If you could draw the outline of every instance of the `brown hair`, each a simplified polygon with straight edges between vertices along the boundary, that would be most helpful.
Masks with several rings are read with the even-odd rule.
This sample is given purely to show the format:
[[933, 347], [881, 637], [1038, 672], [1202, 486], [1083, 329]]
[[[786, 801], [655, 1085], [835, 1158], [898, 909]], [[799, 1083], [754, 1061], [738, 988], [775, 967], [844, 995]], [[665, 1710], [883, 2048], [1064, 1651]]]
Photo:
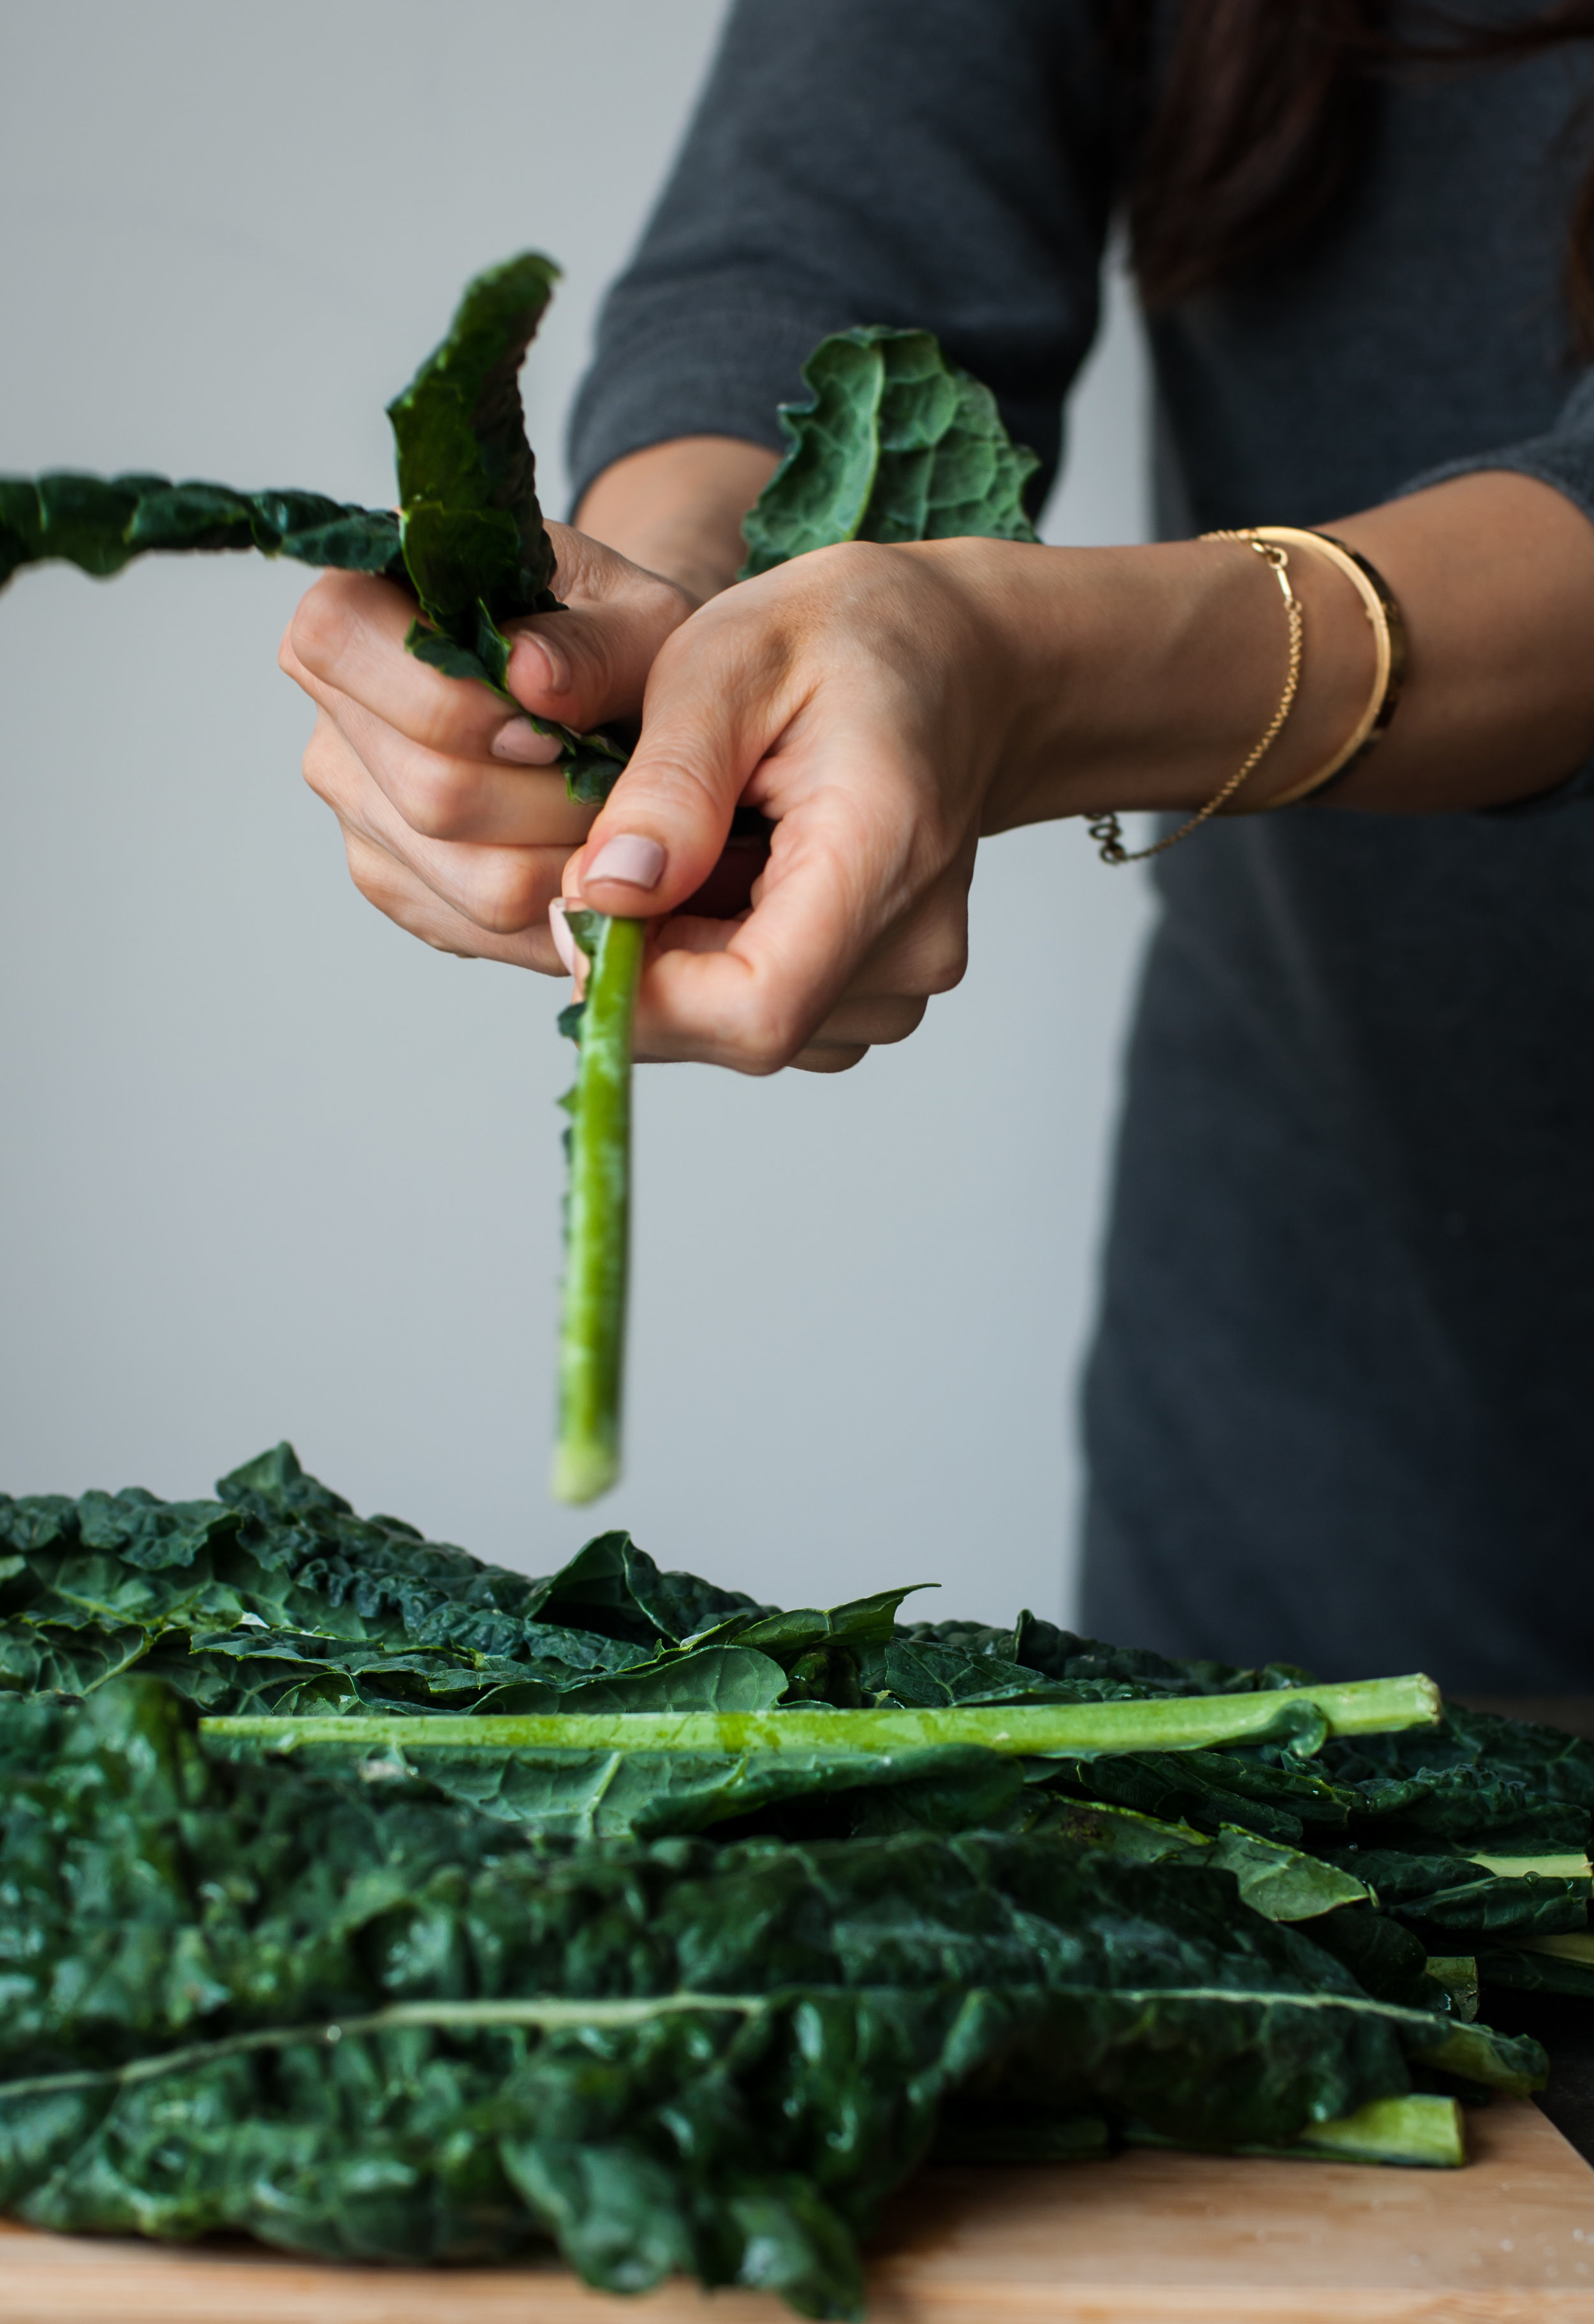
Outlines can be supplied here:
[[[1594, 0], [1559, 0], [1522, 23], [1482, 25], [1434, 5], [1426, 9], [1430, 37], [1397, 41], [1384, 29], [1384, 0], [1185, 0], [1157, 98], [1140, 142], [1126, 198], [1134, 261], [1144, 295], [1152, 306], [1169, 304], [1284, 246], [1322, 218], [1366, 145], [1378, 80], [1401, 69], [1475, 66], [1513, 59], [1572, 40], [1594, 38]], [[1583, 352], [1594, 352], [1594, 168], [1592, 163], [1579, 185], [1571, 216], [1563, 281], [1576, 339]], [[1133, 79], [1149, 82], [1151, 0], [1118, 0], [1115, 39]]]

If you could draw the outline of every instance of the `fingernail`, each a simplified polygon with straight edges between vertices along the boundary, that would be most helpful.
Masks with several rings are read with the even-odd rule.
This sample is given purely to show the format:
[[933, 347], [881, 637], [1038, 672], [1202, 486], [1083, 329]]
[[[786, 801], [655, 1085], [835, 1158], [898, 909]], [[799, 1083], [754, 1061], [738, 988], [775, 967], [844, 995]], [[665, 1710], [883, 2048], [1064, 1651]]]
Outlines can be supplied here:
[[567, 973], [574, 977], [579, 951], [566, 920], [566, 899], [560, 898], [551, 901], [549, 907], [549, 920], [551, 938], [558, 955]]
[[607, 842], [597, 858], [587, 867], [586, 880], [609, 880], [650, 890], [657, 886], [667, 861], [664, 849], [654, 840], [638, 835], [619, 835]]
[[[523, 660], [523, 667], [519, 674], [524, 684], [537, 687], [555, 694], [564, 693], [571, 683], [569, 665], [561, 650], [541, 632], [521, 632], [515, 636], [513, 658]], [[541, 671], [524, 667], [524, 660], [533, 655], [540, 659], [542, 667]]]
[[532, 766], [548, 766], [559, 758], [563, 746], [558, 736], [539, 733], [527, 718], [512, 718], [493, 736], [490, 745], [491, 753], [497, 759], [517, 764]]

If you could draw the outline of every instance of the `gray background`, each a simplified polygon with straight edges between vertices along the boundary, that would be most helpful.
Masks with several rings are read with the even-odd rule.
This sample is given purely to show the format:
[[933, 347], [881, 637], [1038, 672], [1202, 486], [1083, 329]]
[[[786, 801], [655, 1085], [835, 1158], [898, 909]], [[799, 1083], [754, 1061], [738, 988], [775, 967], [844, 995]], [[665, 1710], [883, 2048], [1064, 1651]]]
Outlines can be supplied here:
[[[843, 1077], [751, 1083], [693, 1067], [642, 1075], [627, 1479], [589, 1514], [546, 1500], [561, 1176], [554, 1100], [570, 1072], [551, 982], [431, 954], [378, 918], [348, 886], [335, 827], [297, 775], [310, 712], [273, 666], [276, 640], [308, 576], [240, 558], [151, 561], [106, 586], [60, 567], [20, 575], [0, 605], [0, 1481], [14, 1491], [133, 1483], [184, 1496], [281, 1435], [349, 1497], [505, 1561], [545, 1571], [599, 1525], [627, 1524], [657, 1556], [791, 1603], [923, 1577], [947, 1584], [941, 1609], [996, 1617], [1068, 1605], [1077, 1475], [1071, 1389], [1089, 1317], [1121, 1036], [1149, 905], [1138, 875], [1107, 872], [1072, 825], [1007, 836], [981, 851], [970, 975], [913, 1040]], [[467, 273], [529, 243], [560, 257], [568, 280], [524, 383], [551, 506], [561, 506], [561, 429], [599, 293], [641, 224], [710, 51], [719, 0], [458, 0], [444, 13], [404, 0], [12, 5], [0, 97], [0, 469], [142, 467], [387, 502], [392, 471], [383, 405], [440, 333]], [[1046, 528], [1055, 540], [1143, 537], [1144, 361], [1122, 290], [1074, 406], [1071, 459]]]

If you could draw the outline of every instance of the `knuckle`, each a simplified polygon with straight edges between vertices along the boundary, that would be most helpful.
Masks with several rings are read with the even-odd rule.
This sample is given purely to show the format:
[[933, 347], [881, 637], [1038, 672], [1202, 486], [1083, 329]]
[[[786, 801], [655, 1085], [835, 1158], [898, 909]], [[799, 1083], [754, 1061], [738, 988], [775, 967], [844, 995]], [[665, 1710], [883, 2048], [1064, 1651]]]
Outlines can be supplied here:
[[444, 843], [468, 838], [475, 824], [481, 787], [473, 769], [462, 763], [433, 759], [408, 764], [394, 777], [388, 790], [394, 805], [408, 826], [422, 837]]
[[346, 856], [350, 878], [357, 890], [367, 902], [392, 917], [396, 896], [396, 885], [385, 859], [376, 851], [357, 843], [351, 835], [346, 835]]
[[788, 1066], [806, 1045], [806, 1032], [777, 1001], [772, 1000], [753, 1010], [729, 1038], [728, 1061], [736, 1070], [754, 1077], [770, 1077]]
[[928, 947], [913, 982], [913, 990], [928, 998], [952, 991], [961, 982], [968, 970], [968, 950], [966, 934], [940, 939]]
[[468, 908], [469, 918], [489, 935], [505, 936], [518, 934], [539, 921], [545, 908], [541, 884], [533, 865], [509, 858], [484, 866], [473, 888]]
[[708, 810], [717, 810], [719, 804], [718, 789], [706, 770], [685, 758], [671, 756], [653, 761], [648, 770], [649, 788], [666, 812], [699, 816]]
[[922, 1022], [928, 1009], [928, 1000], [924, 998], [899, 1001], [888, 1013], [888, 1021], [885, 1028], [876, 1033], [873, 1038], [883, 1044], [896, 1043], [908, 1038]]
[[301, 599], [294, 613], [284, 641], [303, 666], [319, 678], [327, 678], [338, 666], [348, 641], [352, 612], [347, 591], [329, 576], [323, 576]]
[[339, 753], [324, 721], [319, 719], [304, 752], [301, 763], [302, 779], [316, 796], [335, 810], [338, 804], [337, 770]]

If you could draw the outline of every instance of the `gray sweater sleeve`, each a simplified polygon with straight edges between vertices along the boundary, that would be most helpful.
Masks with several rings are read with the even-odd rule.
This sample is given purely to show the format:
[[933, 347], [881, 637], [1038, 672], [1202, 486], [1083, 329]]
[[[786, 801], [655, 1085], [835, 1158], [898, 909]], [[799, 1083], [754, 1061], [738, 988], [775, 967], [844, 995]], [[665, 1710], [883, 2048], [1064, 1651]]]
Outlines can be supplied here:
[[1403, 488], [1403, 495], [1470, 474], [1501, 469], [1531, 476], [1559, 490], [1594, 522], [1594, 371], [1586, 372], [1563, 407], [1552, 429], [1521, 442], [1455, 460], [1420, 475]]
[[1061, 400], [1096, 329], [1098, 274], [1121, 132], [1102, 42], [1103, 0], [734, 0], [717, 60], [677, 162], [631, 263], [610, 291], [599, 318], [596, 354], [571, 416], [570, 466], [577, 493], [625, 453], [683, 434], [718, 433], [781, 447], [776, 404], [802, 395], [800, 365], [822, 336], [860, 323], [925, 327], [996, 394], [1011, 433], [1040, 452], [1048, 478], [1060, 455]]

